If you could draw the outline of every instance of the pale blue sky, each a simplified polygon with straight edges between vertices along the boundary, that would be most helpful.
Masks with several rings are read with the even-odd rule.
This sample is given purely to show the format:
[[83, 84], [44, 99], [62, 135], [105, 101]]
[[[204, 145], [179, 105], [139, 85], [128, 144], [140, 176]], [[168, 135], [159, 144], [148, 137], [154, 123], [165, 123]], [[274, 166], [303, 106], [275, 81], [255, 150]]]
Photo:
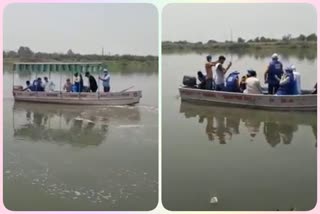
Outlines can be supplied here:
[[263, 4], [261, 3], [251, 4], [220, 3], [202, 4], [191, 3], [193, 4], [168, 4], [163, 10], [162, 16], [163, 18], [162, 24], [163, 28], [162, 33], [162, 40], [167, 40], [171, 41], [184, 40], [195, 42], [199, 41], [206, 42], [211, 39], [221, 41], [230, 40], [232, 31], [234, 41], [239, 37], [249, 39], [261, 36], [276, 38], [282, 38], [283, 35], [290, 34], [296, 36], [300, 34], [310, 34], [316, 32], [316, 10], [311, 4], [281, 4], [277, 3], [269, 4]]
[[74, 52], [86, 54], [95, 53], [100, 54], [103, 46], [106, 53], [117, 54], [158, 55], [158, 14], [157, 10], [153, 5], [147, 4], [114, 4], [106, 3], [104, 4], [12, 4], [7, 7], [4, 12], [4, 50], [17, 50], [19, 46], [29, 46], [33, 51], [54, 52], [66, 52], [70, 47]]

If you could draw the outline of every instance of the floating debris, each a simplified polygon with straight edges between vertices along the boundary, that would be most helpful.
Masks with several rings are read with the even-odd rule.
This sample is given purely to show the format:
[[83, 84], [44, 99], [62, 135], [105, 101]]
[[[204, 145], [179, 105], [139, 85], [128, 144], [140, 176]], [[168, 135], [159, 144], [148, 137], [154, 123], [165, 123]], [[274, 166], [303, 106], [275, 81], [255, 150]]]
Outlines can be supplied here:
[[218, 198], [214, 196], [214, 197], [211, 198], [210, 201], [211, 204], [217, 204], [218, 202]]

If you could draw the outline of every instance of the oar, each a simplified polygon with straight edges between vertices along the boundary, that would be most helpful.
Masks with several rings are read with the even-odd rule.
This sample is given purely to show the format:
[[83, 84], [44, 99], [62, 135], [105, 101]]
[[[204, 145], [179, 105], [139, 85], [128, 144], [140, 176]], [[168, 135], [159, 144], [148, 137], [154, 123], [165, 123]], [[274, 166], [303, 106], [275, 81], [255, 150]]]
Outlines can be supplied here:
[[134, 87], [135, 86], [131, 86], [131, 87], [125, 89], [119, 92], [122, 93]]

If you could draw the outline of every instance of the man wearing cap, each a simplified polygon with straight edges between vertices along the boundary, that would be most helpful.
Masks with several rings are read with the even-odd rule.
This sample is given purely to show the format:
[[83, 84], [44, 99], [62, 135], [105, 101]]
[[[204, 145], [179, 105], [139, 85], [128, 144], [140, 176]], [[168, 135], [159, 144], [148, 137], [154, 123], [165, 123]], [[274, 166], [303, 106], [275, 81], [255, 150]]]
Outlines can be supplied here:
[[207, 61], [205, 65], [206, 75], [206, 83], [205, 83], [207, 91], [208, 90], [212, 90], [213, 88], [213, 77], [212, 66], [213, 68], [216, 64], [216, 62], [212, 62], [212, 57], [213, 56], [209, 55], [206, 57]]
[[283, 68], [282, 64], [278, 59], [278, 54], [276, 53], [275, 52], [272, 56], [272, 60], [269, 65], [264, 75], [265, 84], [266, 83], [268, 83], [268, 93], [271, 94], [275, 94], [277, 91], [279, 87], [279, 82], [283, 73]]
[[103, 83], [104, 92], [109, 92], [110, 90], [110, 75], [107, 69], [106, 68], [102, 71], [104, 72], [104, 76], [103, 77], [99, 77], [100, 80], [104, 82]]
[[252, 70], [248, 70], [247, 72], [248, 72], [246, 80], [246, 88], [243, 93], [250, 94], [261, 94], [263, 93], [262, 90], [259, 79], [257, 77], [256, 71]]
[[279, 84], [279, 88], [277, 91], [276, 95], [294, 95], [295, 91], [295, 82], [292, 68], [291, 67], [287, 67], [284, 74], [281, 78]]

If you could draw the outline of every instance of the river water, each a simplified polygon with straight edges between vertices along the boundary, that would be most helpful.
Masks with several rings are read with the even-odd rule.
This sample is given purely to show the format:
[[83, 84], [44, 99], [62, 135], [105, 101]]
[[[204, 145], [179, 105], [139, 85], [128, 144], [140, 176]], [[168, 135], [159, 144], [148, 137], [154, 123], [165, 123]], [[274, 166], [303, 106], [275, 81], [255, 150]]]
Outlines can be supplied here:
[[[12, 86], [12, 72], [7, 67], [4, 73], [4, 205], [11, 210], [151, 210], [158, 204], [158, 76], [155, 72], [141, 73], [133, 71], [129, 74], [111, 73], [111, 91], [119, 91], [134, 85], [136, 89], [142, 90], [142, 98], [140, 103], [134, 106], [92, 107], [23, 103], [14, 103], [11, 90]], [[14, 83], [24, 85], [25, 81], [35, 79], [35, 73], [15, 73]], [[56, 84], [56, 88], [60, 88], [60, 74], [53, 73], [49, 76]], [[71, 74], [63, 73], [61, 79], [71, 78]], [[36, 74], [42, 77], [49, 74]]]
[[[170, 210], [220, 210], [224, 211], [273, 210], [311, 210], [316, 204], [316, 157], [316, 132], [317, 128], [316, 113], [278, 112], [192, 104], [180, 101], [178, 88], [182, 83], [182, 75], [196, 76], [196, 72], [204, 68], [205, 58], [208, 53], [188, 53], [186, 54], [164, 54], [162, 59], [162, 169], [163, 205]], [[222, 53], [218, 53], [213, 56], [214, 60], [221, 54], [225, 54], [227, 62], [232, 58], [233, 64], [231, 71], [238, 70], [243, 76], [248, 68], [254, 68], [258, 74], [258, 78], [262, 79], [269, 60], [267, 56], [256, 56], [251, 54], [233, 55]], [[284, 65], [294, 64], [301, 73], [302, 88], [307, 89], [313, 89], [317, 75], [316, 68], [316, 59], [293, 55], [287, 55], [283, 60]]]

